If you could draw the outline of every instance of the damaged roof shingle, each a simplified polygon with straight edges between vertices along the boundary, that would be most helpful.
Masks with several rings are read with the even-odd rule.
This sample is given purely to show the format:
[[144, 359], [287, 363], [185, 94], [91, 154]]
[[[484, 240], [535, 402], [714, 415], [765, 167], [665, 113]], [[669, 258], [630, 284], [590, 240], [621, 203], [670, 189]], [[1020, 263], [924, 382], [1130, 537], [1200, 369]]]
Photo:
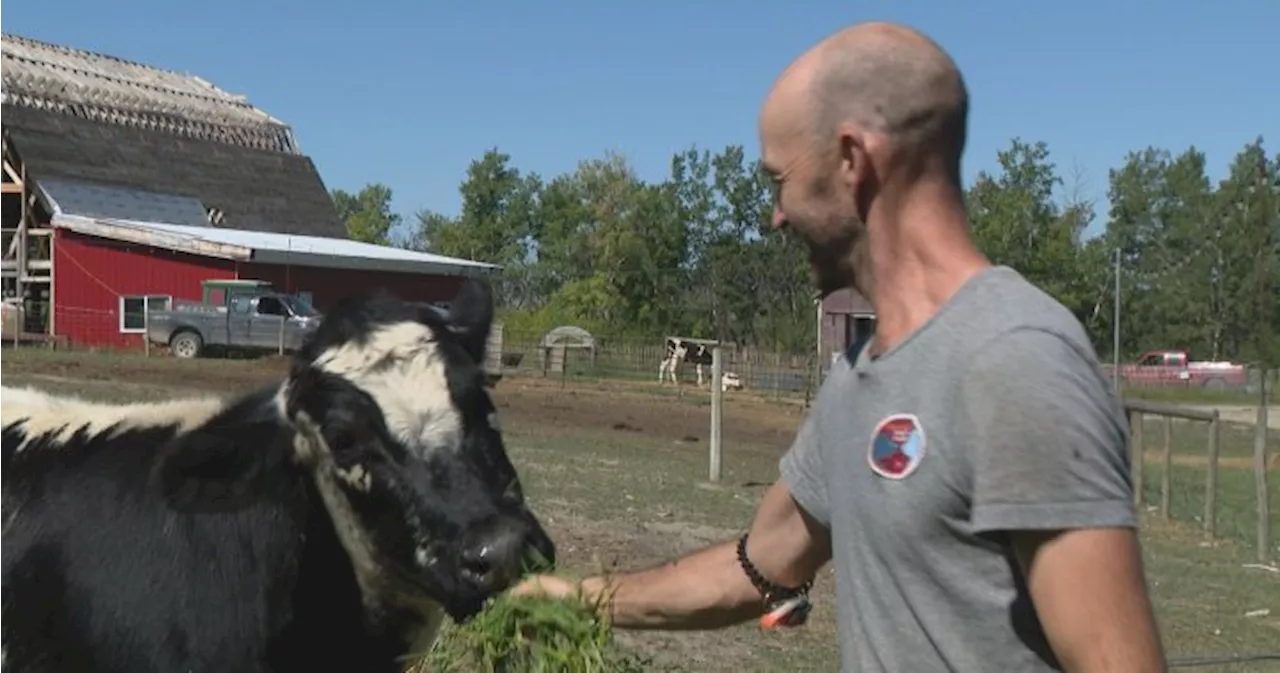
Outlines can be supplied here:
[[346, 238], [346, 233], [312, 160], [298, 152], [289, 127], [243, 100], [196, 77], [6, 34], [3, 38], [3, 127], [34, 180], [60, 178], [193, 198], [222, 214], [221, 227], [279, 233]]

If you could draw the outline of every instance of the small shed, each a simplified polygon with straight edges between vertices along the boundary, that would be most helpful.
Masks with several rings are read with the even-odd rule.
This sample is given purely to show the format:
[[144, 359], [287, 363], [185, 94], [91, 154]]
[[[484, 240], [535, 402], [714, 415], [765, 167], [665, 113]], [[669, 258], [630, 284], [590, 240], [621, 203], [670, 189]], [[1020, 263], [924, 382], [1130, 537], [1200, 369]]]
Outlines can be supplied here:
[[838, 356], [854, 344], [864, 342], [874, 333], [876, 318], [875, 310], [869, 300], [853, 288], [845, 288], [829, 295], [820, 302], [820, 327], [818, 335], [818, 348], [820, 373], [823, 377]]
[[598, 353], [597, 340], [589, 331], [576, 326], [566, 325], [550, 329], [542, 338], [539, 345], [542, 370], [544, 374], [551, 373], [560, 374], [564, 373], [569, 351], [588, 351], [591, 365], [595, 366]]

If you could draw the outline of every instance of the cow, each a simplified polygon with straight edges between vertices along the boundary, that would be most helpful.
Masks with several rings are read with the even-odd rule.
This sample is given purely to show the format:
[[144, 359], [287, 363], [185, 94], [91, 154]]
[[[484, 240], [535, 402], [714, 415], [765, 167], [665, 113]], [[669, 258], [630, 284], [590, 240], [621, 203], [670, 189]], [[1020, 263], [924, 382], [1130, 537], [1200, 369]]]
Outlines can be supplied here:
[[519, 476], [509, 460], [481, 369], [493, 308], [487, 283], [467, 283], [446, 313], [382, 293], [344, 301], [331, 311], [295, 354], [283, 382], [228, 400], [198, 398], [142, 404], [110, 404], [3, 387], [3, 665], [13, 671], [241, 672], [402, 671], [407, 657], [427, 653], [444, 619], [466, 622], [528, 569], [554, 568], [556, 547], [525, 502]]
[[739, 376], [736, 372], [726, 372], [722, 374], [721, 385], [722, 392], [726, 392], [730, 390], [743, 390], [743, 385]]
[[678, 384], [678, 373], [682, 364], [687, 363], [694, 364], [697, 378], [697, 384], [700, 388], [704, 383], [704, 367], [712, 365], [712, 349], [706, 346], [690, 340], [678, 338], [667, 338], [665, 344], [665, 354], [659, 370], [659, 382], [664, 384], [668, 375], [672, 383]]

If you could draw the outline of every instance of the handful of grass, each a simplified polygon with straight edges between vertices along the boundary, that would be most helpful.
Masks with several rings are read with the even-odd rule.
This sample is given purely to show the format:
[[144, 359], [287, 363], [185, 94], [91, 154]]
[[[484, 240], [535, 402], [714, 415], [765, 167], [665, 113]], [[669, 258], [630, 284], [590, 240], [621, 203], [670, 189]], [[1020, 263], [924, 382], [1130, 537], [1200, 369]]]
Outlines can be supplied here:
[[579, 601], [556, 600], [544, 597], [528, 596], [513, 597], [504, 595], [494, 599], [468, 623], [461, 626], [447, 625], [429, 654], [412, 671], [424, 673], [428, 671], [503, 673], [598, 673], [606, 671], [628, 673], [642, 671], [640, 661], [633, 655], [625, 652], [613, 641], [611, 627], [593, 613], [591, 607]]

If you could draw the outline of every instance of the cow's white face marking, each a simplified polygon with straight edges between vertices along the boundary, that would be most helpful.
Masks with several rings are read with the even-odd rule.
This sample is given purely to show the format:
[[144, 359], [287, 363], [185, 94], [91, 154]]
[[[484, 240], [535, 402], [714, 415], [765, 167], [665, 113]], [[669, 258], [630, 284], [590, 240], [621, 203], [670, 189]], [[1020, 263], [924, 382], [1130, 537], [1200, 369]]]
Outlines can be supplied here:
[[461, 445], [463, 433], [462, 418], [450, 396], [444, 361], [431, 328], [418, 322], [405, 321], [377, 328], [363, 344], [351, 342], [324, 351], [311, 364], [318, 369], [344, 378], [370, 395], [383, 413], [387, 429], [398, 442], [425, 457], [427, 452], [444, 449], [455, 450]]
[[17, 449], [23, 450], [39, 437], [47, 437], [58, 444], [69, 443], [80, 430], [90, 438], [105, 434], [110, 437], [132, 430], [173, 426], [178, 433], [185, 433], [205, 423], [224, 408], [225, 402], [217, 397], [194, 398], [163, 402], [124, 404], [99, 403], [68, 396], [55, 396], [33, 388], [16, 388], [2, 387], [0, 391], [0, 420], [4, 425], [19, 424], [26, 436]]

